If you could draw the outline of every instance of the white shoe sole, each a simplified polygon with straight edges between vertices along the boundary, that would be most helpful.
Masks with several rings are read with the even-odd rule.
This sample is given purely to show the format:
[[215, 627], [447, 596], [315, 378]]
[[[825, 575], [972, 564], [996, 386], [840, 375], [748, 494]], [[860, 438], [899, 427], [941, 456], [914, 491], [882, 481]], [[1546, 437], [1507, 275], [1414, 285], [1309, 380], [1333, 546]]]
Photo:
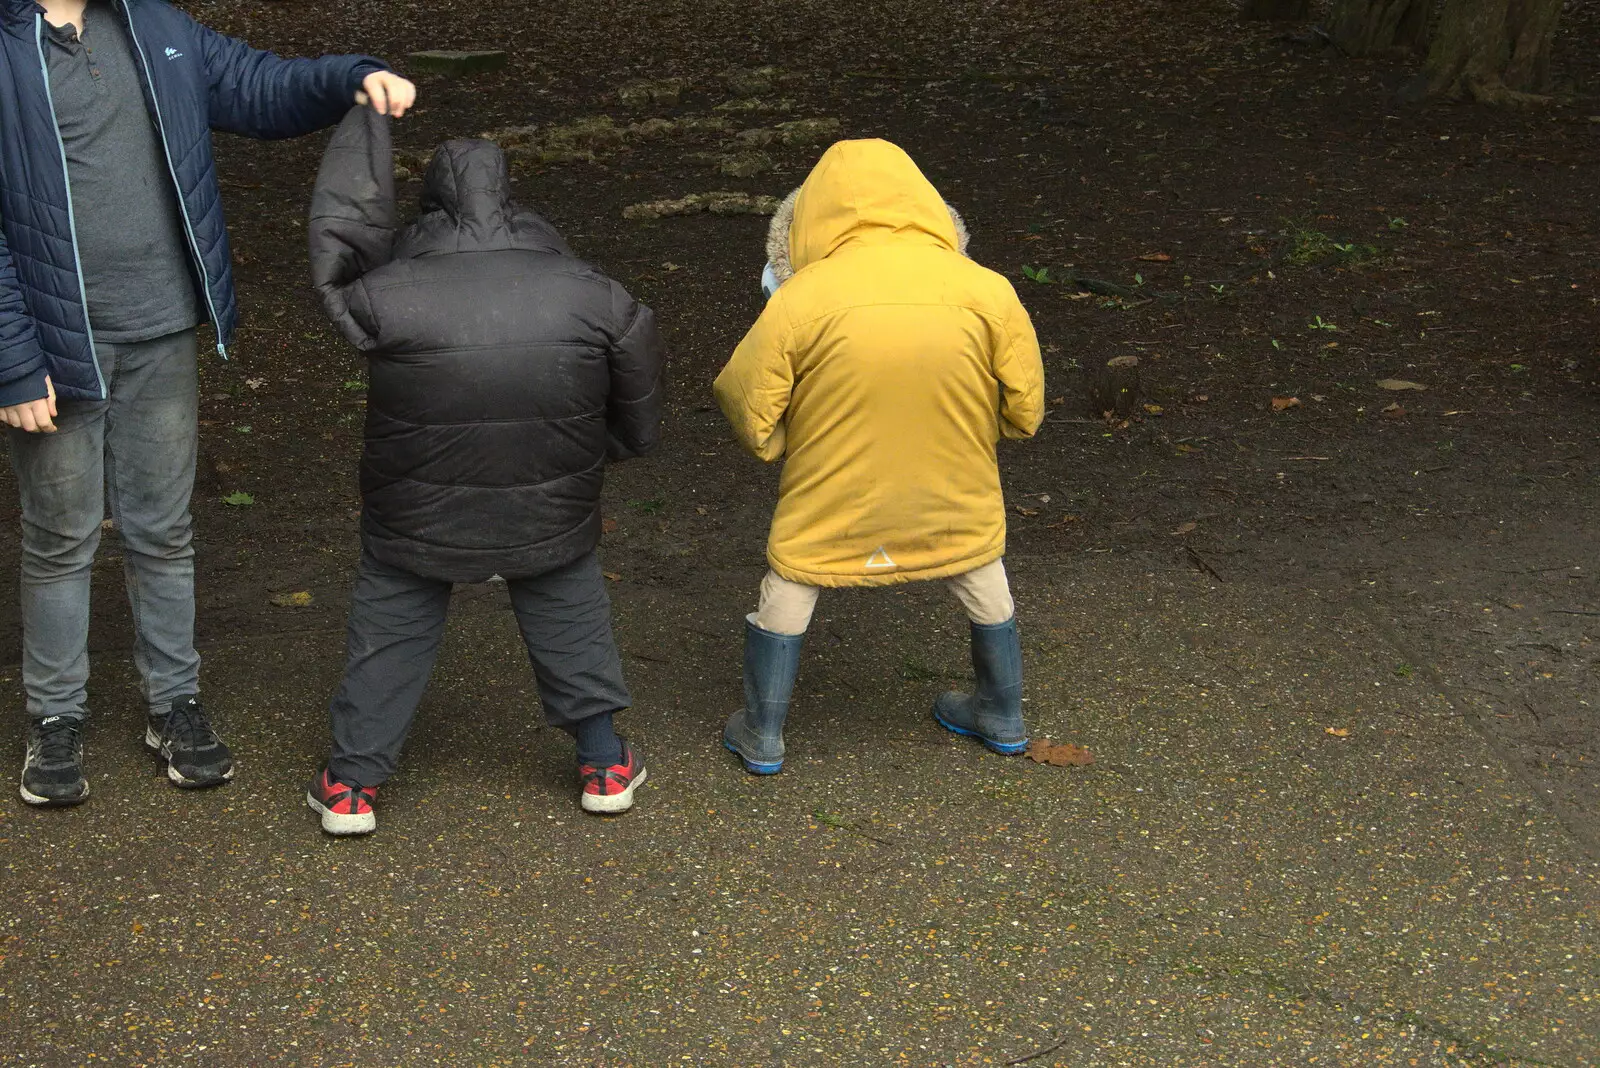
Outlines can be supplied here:
[[617, 814], [629, 810], [633, 804], [633, 796], [636, 788], [647, 781], [648, 769], [643, 767], [640, 772], [622, 793], [607, 795], [592, 795], [585, 792], [581, 794], [581, 806], [585, 811], [598, 814]]
[[306, 796], [309, 807], [320, 814], [322, 829], [328, 834], [338, 836], [352, 836], [372, 833], [376, 828], [375, 813], [355, 814], [343, 814], [333, 812], [319, 802], [309, 791]]
[[147, 727], [145, 746], [156, 755], [167, 762], [166, 772], [170, 781], [179, 787], [190, 788], [213, 786], [232, 781], [237, 766], [232, 764], [218, 780], [203, 780], [191, 779], [181, 774], [171, 762], [170, 757], [163, 751], [160, 738], [153, 730]]
[[70, 800], [54, 799], [34, 794], [25, 787], [19, 786], [19, 793], [22, 800], [29, 805], [40, 807], [69, 807], [83, 802], [88, 799], [90, 791], [87, 786], [81, 796]]

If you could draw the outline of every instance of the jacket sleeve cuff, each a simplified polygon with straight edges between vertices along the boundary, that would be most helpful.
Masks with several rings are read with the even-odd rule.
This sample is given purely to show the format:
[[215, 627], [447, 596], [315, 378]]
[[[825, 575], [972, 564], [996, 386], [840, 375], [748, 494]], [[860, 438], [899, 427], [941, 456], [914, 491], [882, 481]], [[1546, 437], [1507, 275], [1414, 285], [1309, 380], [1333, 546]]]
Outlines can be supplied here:
[[0, 384], [0, 408], [9, 407], [44, 399], [49, 395], [46, 385], [46, 372], [42, 369], [32, 374], [26, 375], [12, 382]]
[[347, 95], [348, 100], [353, 103], [356, 93], [361, 91], [365, 79], [374, 73], [391, 69], [386, 63], [374, 57], [366, 56], [351, 57], [355, 60], [350, 69], [349, 81]]

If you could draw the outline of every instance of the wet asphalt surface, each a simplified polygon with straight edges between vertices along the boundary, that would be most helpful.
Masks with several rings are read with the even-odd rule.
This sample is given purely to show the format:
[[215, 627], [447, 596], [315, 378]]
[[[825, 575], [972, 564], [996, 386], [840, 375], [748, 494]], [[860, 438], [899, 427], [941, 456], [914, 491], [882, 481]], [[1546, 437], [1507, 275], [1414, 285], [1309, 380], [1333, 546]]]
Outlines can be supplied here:
[[695, 597], [615, 583], [618, 628], [638, 706], [622, 724], [648, 758], [652, 779], [627, 817], [597, 820], [577, 808], [569, 739], [539, 725], [532, 682], [499, 588], [464, 590], [402, 773], [380, 796], [379, 833], [365, 840], [325, 839], [302, 795], [323, 748], [322, 706], [341, 668], [333, 635], [214, 642], [206, 649], [214, 703], [242, 760], [238, 781], [214, 792], [177, 793], [142, 749], [131, 666], [101, 656], [89, 749], [94, 797], [75, 811], [0, 806], [0, 1064], [1003, 1065], [1082, 1065], [1595, 1064], [1600, 1043], [1596, 865], [1437, 685], [1405, 666], [1376, 621], [1348, 598], [1089, 555], [1014, 561], [1034, 733], [1090, 746], [1096, 765], [1066, 770], [993, 755], [932, 725], [930, 699], [967, 673], [961, 613], [938, 587], [828, 597], [808, 642], [782, 776], [751, 778], [718, 745], [719, 722], [737, 699], [738, 619], [756, 570]]
[[[401, 776], [382, 791], [377, 835], [347, 842], [323, 837], [303, 792], [325, 752], [324, 706], [342, 667], [337, 590], [321, 582], [355, 546], [348, 440], [295, 467], [305, 495], [263, 492], [252, 514], [201, 516], [207, 696], [241, 761], [237, 782], [208, 793], [178, 793], [139, 745], [143, 729], [124, 627], [98, 615], [88, 805], [43, 813], [0, 799], [0, 1065], [544, 1065], [577, 1068], [629, 1065], [1586, 1065], [1600, 1063], [1600, 896], [1592, 753], [1594, 521], [1589, 412], [1550, 425], [1549, 454], [1586, 476], [1562, 482], [1487, 430], [1482, 447], [1551, 480], [1485, 505], [1469, 492], [1508, 477], [1486, 461], [1424, 498], [1421, 460], [1400, 480], [1362, 477], [1325, 493], [1359, 503], [1369, 486], [1434, 518], [1394, 523], [1361, 543], [1319, 506], [1310, 541], [1229, 550], [1234, 527], [1269, 541], [1268, 509], [1237, 507], [1200, 548], [1228, 581], [1194, 570], [1167, 532], [1219, 510], [1181, 495], [1139, 535], [1059, 544], [1018, 520], [1010, 566], [1022, 620], [1034, 733], [1091, 747], [1096, 765], [1066, 770], [992, 755], [930, 722], [932, 697], [967, 677], [964, 621], [941, 588], [827, 596], [808, 642], [782, 776], [753, 779], [717, 744], [722, 720], [739, 699], [739, 623], [754, 589], [772, 479], [742, 466], [701, 389], [752, 313], [759, 224], [703, 219], [711, 238], [621, 223], [625, 203], [706, 185], [704, 163], [539, 176], [524, 187], [663, 312], [683, 371], [672, 468], [622, 466], [608, 486], [618, 631], [638, 707], [621, 721], [652, 769], [632, 814], [603, 821], [578, 810], [570, 740], [541, 726], [531, 677], [499, 588], [464, 590]], [[1111, 213], [1142, 208], [1123, 186], [1149, 159], [1123, 104], [1146, 105], [1148, 69], [1123, 87], [1095, 61], [1060, 84], [978, 85], [955, 111], [933, 91], [819, 83], [816, 114], [887, 112], [973, 203], [987, 260], [1007, 268], [1092, 255], [1097, 272], [1156, 270], [1135, 257], [1179, 237], [1234, 270], [1222, 239]], [[343, 381], [357, 372], [304, 291], [300, 227], [316, 149], [225, 147], [234, 219], [255, 215], [243, 292], [258, 329], [234, 371], [208, 370], [207, 409], [214, 499], [353, 414]], [[1242, 150], [1339, 187], [1367, 179], [1322, 156], [1333, 138], [1299, 94], [1304, 71], [1282, 74], [1296, 102], [1248, 116], [1281, 124], [1236, 140], [1204, 116], [1214, 55], [1172, 71], [1171, 126], [1213, 130], [1199, 167], [1226, 176], [1184, 203], [1263, 233], [1321, 200], [1258, 206], [1221, 159]], [[1376, 141], [1361, 169], [1423, 229], [1423, 206], [1464, 263], [1442, 169], [1481, 138], [1460, 108], [1406, 128], [1443, 154], [1383, 172]], [[1101, 427], [1057, 429], [1058, 414], [1031, 470], [1008, 455], [1010, 489], [1076, 495], [1075, 477], [1132, 497], [1154, 453], [1131, 452], [1124, 478], [1106, 478]], [[1151, 335], [1055, 311], [1052, 381], [1071, 358]], [[892, 21], [960, 29], [961, 61], [1011, 69], [975, 18], [905, 8]], [[797, 41], [854, 36], [879, 13], [792, 5]], [[316, 588], [317, 606], [260, 634], [259, 571], [271, 569], [283, 591]], [[413, 147], [490, 124], [465, 90], [407, 135]], [[555, 62], [552, 26], [592, 22], [590, 5], [556, 5], [525, 22], [527, 64]], [[1283, 322], [1241, 315], [1266, 363], [1265, 332], [1345, 307], [1300, 279]], [[1439, 407], [1480, 409], [1486, 425], [1547, 425], [1531, 402], [1514, 410], [1434, 380]], [[1086, 133], [1007, 143], [1045, 108], [1072, 111], [1103, 110]], [[1501, 556], [1474, 558], [1448, 538], [1490, 518], [1525, 528]], [[1528, 701], [1558, 722], [1508, 753], [1491, 727]], [[1555, 182], [1537, 140], [1519, 163], [1470, 195]], [[974, 128], [1004, 157], [1039, 154], [1007, 180], [966, 170]], [[1167, 426], [1245, 456], [1215, 425], [1176, 418], [1189, 387], [1170, 370]], [[1312, 478], [1264, 457], [1246, 502]], [[1219, 334], [1205, 330], [1166, 365], [1209, 366]], [[1285, 455], [1329, 451], [1309, 432], [1259, 441]], [[314, 419], [293, 405], [305, 369], [325, 387]], [[1034, 211], [1041, 190], [1084, 207], [1061, 222]], [[102, 608], [121, 598], [115, 559], [96, 565]], [[1409, 447], [1440, 453], [1461, 430], [1417, 431]], [[629, 545], [644, 504], [661, 524], [644, 550]], [[477, 18], [468, 4], [428, 9], [429, 40], [442, 20]], [[1310, 400], [1321, 379], [1292, 367], [1275, 373]], [[1505, 304], [1458, 327], [1476, 348]], [[20, 716], [0, 731], [0, 754], [21, 755]], [[557, 84], [575, 118], [600, 99]], [[1357, 190], [1338, 211], [1367, 212], [1379, 194]], [[1484, 560], [1507, 569], [1487, 592], [1477, 573]], [[712, 506], [704, 525], [677, 514], [699, 500]], [[505, 116], [525, 120], [520, 94], [503, 92]], [[0, 687], [15, 705], [17, 668], [5, 664]], [[393, 12], [367, 4], [358, 16], [388, 26]], [[1228, 387], [1196, 371], [1217, 408]], [[1151, 22], [1184, 33], [1173, 4]], [[739, 8], [726, 37], [752, 39]], [[1058, 66], [1073, 41], [1040, 46]], [[285, 42], [310, 53], [348, 40]], [[292, 256], [259, 247], [275, 231]], [[1058, 175], [1089, 190], [1066, 198]]]

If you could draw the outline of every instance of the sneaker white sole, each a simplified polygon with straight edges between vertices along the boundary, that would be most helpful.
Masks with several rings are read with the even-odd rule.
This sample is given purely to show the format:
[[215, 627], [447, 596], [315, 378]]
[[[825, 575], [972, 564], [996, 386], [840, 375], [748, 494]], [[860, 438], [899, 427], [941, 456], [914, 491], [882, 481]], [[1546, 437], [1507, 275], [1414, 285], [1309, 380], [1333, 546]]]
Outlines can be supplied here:
[[78, 804], [88, 799], [90, 792], [86, 784], [83, 794], [71, 799], [58, 799], [34, 794], [24, 786], [19, 787], [19, 793], [22, 800], [27, 804], [40, 807], [67, 807]]
[[231, 765], [219, 778], [202, 780], [189, 778], [180, 773], [176, 767], [171, 763], [170, 758], [162, 749], [160, 737], [147, 727], [145, 746], [154, 754], [167, 762], [166, 774], [171, 782], [182, 788], [193, 788], [213, 786], [231, 781], [235, 773], [235, 766]]
[[344, 814], [333, 812], [319, 802], [309, 791], [306, 796], [309, 807], [320, 814], [322, 829], [328, 834], [338, 836], [351, 836], [372, 833], [376, 828], [375, 813], [355, 814]]
[[639, 773], [623, 792], [609, 795], [590, 794], [586, 792], [581, 794], [581, 806], [585, 811], [600, 814], [616, 814], [627, 811], [632, 807], [634, 793], [638, 786], [646, 782], [648, 777], [648, 768], [642, 768]]

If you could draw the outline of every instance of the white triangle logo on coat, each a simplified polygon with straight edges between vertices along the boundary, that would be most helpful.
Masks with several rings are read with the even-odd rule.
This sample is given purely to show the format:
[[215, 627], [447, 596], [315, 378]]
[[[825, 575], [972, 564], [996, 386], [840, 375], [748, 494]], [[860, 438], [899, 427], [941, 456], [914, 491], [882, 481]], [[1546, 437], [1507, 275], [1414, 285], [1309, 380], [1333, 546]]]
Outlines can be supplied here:
[[873, 569], [894, 568], [898, 566], [889, 555], [884, 547], [880, 546], [869, 558], [864, 567]]

